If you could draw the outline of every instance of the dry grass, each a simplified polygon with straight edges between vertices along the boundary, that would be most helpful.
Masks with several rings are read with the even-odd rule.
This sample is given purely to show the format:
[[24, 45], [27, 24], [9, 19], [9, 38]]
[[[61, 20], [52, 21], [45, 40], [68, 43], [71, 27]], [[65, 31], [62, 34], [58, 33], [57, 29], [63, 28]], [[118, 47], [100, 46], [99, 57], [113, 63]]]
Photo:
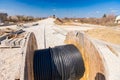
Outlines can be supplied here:
[[106, 41], [111, 43], [118, 44], [120, 45], [120, 31], [117, 31], [109, 28], [105, 28], [103, 29], [95, 29], [86, 31], [86, 33], [92, 37], [102, 40]]
[[[102, 25], [102, 26], [116, 26], [117, 24], [114, 23], [115, 22], [115, 16], [114, 15], [107, 15], [106, 17], [102, 17], [102, 18], [62, 18], [62, 19], [60, 19], [58, 18], [58, 19], [56, 19], [56, 24], [59, 24], [60, 22], [61, 24], [66, 25], [67, 24], [67, 25], [73, 25], [73, 23], [87, 23], [88, 24]], [[62, 23], [61, 23], [62, 22]]]

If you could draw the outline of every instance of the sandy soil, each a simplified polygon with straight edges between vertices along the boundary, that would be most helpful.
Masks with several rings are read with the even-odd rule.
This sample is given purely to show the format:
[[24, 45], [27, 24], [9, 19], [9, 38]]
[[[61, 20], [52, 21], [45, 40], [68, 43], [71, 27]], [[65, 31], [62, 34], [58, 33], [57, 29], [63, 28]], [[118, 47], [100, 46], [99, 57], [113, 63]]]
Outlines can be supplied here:
[[18, 78], [16, 77], [20, 74], [19, 71], [20, 73], [19, 69], [20, 71], [21, 59], [22, 61], [21, 49], [15, 48], [13, 49], [0, 49], [0, 80], [15, 80], [15, 78]]
[[113, 29], [107, 28], [103, 28], [101, 29], [96, 29], [85, 31], [85, 33], [86, 33], [92, 37], [105, 41], [116, 44], [119, 44], [120, 46], [120, 31]]
[[54, 29], [55, 28], [57, 28], [55, 24], [54, 23], [54, 19], [50, 18], [40, 21], [36, 22], [40, 24], [38, 26], [34, 26], [29, 28], [24, 29], [25, 31], [29, 31], [34, 33], [35, 34], [38, 46], [38, 49], [42, 49], [52, 47], [59, 45], [63, 45], [64, 43], [65, 36], [61, 35], [61, 34], [56, 32]]
[[4, 33], [4, 31], [0, 29], [0, 35], [1, 37]]
[[84, 31], [94, 29], [95, 27], [90, 26], [92, 27], [88, 26], [90, 27], [82, 25], [78, 26], [72, 25], [56, 25], [59, 27], [66, 30], [67, 31], [74, 31], [75, 30], [80, 31]]

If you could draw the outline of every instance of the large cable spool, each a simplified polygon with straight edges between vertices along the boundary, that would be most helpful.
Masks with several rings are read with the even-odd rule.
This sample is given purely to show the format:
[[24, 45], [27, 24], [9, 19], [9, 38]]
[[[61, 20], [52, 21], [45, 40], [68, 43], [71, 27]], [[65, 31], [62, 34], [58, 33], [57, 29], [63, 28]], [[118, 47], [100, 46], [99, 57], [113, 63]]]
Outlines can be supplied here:
[[35, 51], [34, 58], [34, 80], [78, 80], [83, 76], [85, 69], [83, 60], [81, 54], [77, 48], [73, 45], [65, 45], [63, 46], [59, 46], [52, 48], [41, 50], [39, 50]]

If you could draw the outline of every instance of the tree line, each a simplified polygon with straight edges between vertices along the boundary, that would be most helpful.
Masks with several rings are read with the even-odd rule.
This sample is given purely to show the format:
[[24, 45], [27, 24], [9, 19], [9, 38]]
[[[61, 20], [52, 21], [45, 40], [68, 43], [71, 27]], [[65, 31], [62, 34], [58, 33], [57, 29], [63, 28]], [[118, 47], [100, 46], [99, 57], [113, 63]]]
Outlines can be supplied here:
[[10, 16], [6, 13], [0, 13], [0, 22], [5, 22], [3, 23], [8, 22], [14, 22], [12, 23], [24, 22], [35, 21], [43, 19], [42, 18], [30, 16], [20, 15]]

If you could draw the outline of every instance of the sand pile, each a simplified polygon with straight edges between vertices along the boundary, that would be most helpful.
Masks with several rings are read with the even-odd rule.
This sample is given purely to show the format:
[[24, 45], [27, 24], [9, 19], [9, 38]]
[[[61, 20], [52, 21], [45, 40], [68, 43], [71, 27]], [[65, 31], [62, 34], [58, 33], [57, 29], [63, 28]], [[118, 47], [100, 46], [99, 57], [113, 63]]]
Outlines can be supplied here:
[[57, 19], [53, 22], [59, 25], [63, 24], [63, 21], [61, 19], [57, 18], [55, 18]]
[[0, 29], [0, 36], [2, 36], [5, 32], [4, 31]]

